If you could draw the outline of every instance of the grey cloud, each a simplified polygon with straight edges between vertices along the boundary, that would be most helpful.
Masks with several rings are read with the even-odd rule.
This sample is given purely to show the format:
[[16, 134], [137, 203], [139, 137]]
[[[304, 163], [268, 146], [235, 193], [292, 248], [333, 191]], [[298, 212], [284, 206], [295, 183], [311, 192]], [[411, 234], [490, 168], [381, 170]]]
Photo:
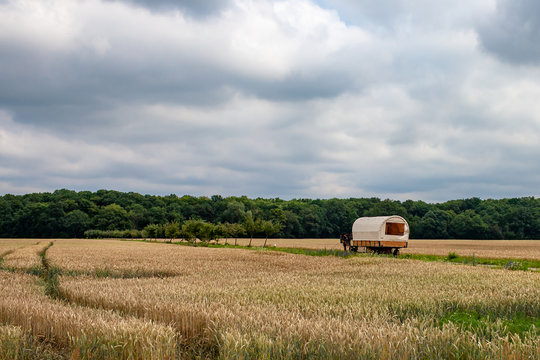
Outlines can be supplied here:
[[319, 3], [323, 6], [330, 9], [337, 9], [339, 13], [347, 22], [355, 24], [368, 25], [372, 24], [381, 27], [392, 27], [396, 21], [402, 16], [405, 10], [409, 15], [414, 6], [404, 7], [404, 0], [386, 1], [382, 2], [366, 0], [362, 1], [354, 0], [320, 0]]
[[339, 69], [330, 68], [326, 69], [317, 70], [310, 74], [303, 74], [293, 73], [283, 80], [274, 82], [248, 82], [243, 90], [257, 95], [262, 98], [280, 101], [299, 101], [317, 98], [333, 98], [345, 92], [357, 90], [358, 74], [347, 74], [347, 71], [340, 71]]
[[217, 14], [229, 6], [231, 0], [106, 0], [104, 1], [117, 2], [123, 2], [146, 8], [152, 11], [161, 12], [165, 12], [173, 10], [179, 10], [191, 16], [198, 17], [205, 17]]
[[366, 0], [316, 0], [320, 5], [329, 9], [335, 9], [344, 20], [348, 23], [362, 26], [377, 32], [399, 31], [411, 26], [427, 29], [438, 29], [455, 26], [467, 26], [475, 21], [475, 9], [483, 4], [472, 1], [465, 3], [458, 3], [452, 0], [440, 0], [436, 1], [426, 0], [388, 0], [384, 1]]
[[[0, 63], [3, 70], [0, 70], [0, 106], [13, 111], [18, 121], [30, 123], [40, 123], [49, 127], [58, 127], [68, 130], [74, 121], [84, 126], [84, 119], [89, 120], [100, 126], [100, 119], [95, 115], [113, 108], [119, 103], [166, 103], [189, 104], [202, 106], [206, 104], [218, 104], [229, 98], [228, 92], [222, 88], [229, 82], [234, 82], [230, 74], [221, 73], [214, 69], [200, 67], [189, 70], [180, 62], [176, 64], [165, 64], [159, 69], [149, 67], [140, 69], [126, 67], [122, 68], [122, 64], [97, 64], [83, 63], [69, 59], [58, 59], [45, 70], [40, 70], [40, 61], [34, 57], [34, 61], [26, 60], [25, 70], [16, 70], [20, 65], [15, 58], [10, 62], [4, 58]], [[21, 59], [28, 59], [25, 55]]]
[[498, 0], [496, 10], [492, 17], [478, 27], [479, 38], [484, 49], [504, 61], [516, 64], [540, 64], [540, 2], [536, 0]]
[[16, 43], [0, 44], [0, 48], [11, 55], [0, 57], [0, 106], [15, 112], [17, 121], [39, 124], [62, 131], [77, 130], [91, 125], [102, 126], [109, 120], [99, 116], [121, 103], [170, 104], [209, 107], [219, 106], [229, 100], [232, 94], [240, 92], [275, 101], [297, 102], [318, 98], [331, 98], [369, 85], [372, 75], [365, 75], [366, 70], [360, 66], [349, 66], [360, 60], [360, 53], [338, 54], [346, 58], [329, 59], [327, 64], [309, 68], [301, 73], [294, 71], [279, 80], [254, 78], [244, 74], [222, 68], [219, 64], [205, 60], [200, 62], [189, 56], [162, 48], [158, 53], [146, 55], [142, 62], [134, 63], [125, 60], [146, 49], [124, 47], [121, 59], [115, 52], [103, 60], [71, 54], [47, 54], [35, 49], [22, 48]]

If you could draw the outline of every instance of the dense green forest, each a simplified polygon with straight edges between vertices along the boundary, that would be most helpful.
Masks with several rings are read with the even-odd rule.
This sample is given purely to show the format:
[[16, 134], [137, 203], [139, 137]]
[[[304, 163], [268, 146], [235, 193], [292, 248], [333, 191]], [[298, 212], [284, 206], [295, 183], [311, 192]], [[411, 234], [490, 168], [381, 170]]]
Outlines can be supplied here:
[[[411, 229], [411, 238], [523, 239], [540, 239], [540, 200], [532, 197], [492, 200], [473, 198], [431, 204], [421, 201], [404, 201], [382, 200], [376, 198], [322, 199], [296, 199], [290, 200], [238, 197], [224, 197], [217, 195], [210, 197], [179, 196], [174, 195], [164, 196], [145, 195], [106, 190], [77, 192], [63, 189], [50, 193], [35, 193], [23, 195], [5, 195], [0, 197], [0, 237], [83, 237], [87, 230], [136, 230], [151, 229], [155, 225], [176, 224], [181, 230], [183, 224], [188, 225], [189, 220], [202, 220], [202, 223], [215, 224], [228, 223], [248, 225], [246, 221], [271, 222], [278, 225], [271, 236], [288, 238], [314, 238], [337, 237], [343, 232], [349, 232], [354, 221], [357, 217], [396, 214], [408, 219]], [[251, 230], [257, 235], [264, 235], [264, 228], [256, 227]]]

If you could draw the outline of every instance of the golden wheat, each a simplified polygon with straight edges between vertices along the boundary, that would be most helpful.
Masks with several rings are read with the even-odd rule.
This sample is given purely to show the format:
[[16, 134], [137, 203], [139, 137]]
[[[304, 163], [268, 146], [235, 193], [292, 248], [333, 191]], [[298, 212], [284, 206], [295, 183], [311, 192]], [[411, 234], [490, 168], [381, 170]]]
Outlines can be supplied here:
[[[203, 357], [229, 359], [322, 358], [352, 358], [391, 359], [414, 358], [483, 359], [500, 358], [531, 359], [540, 358], [540, 332], [534, 326], [515, 332], [508, 327], [516, 316], [537, 322], [540, 314], [540, 273], [371, 256], [348, 258], [306, 256], [267, 251], [255, 251], [225, 248], [206, 248], [108, 240], [57, 240], [46, 254], [50, 264], [61, 269], [59, 293], [65, 302], [49, 299], [30, 275], [0, 272], [0, 287], [7, 290], [0, 293], [0, 322], [17, 326], [22, 330], [8, 329], [13, 333], [27, 332], [68, 349], [73, 357], [105, 355], [88, 344], [104, 344], [101, 348], [120, 346], [115, 356], [121, 358]], [[473, 327], [450, 318], [454, 315], [472, 314], [477, 321]], [[198, 350], [187, 354], [180, 352], [187, 347]]]
[[[540, 312], [540, 274], [374, 257], [355, 258], [346, 260], [329, 257], [310, 257], [276, 253], [272, 254], [239, 250], [180, 247], [160, 245], [168, 251], [159, 258], [166, 269], [189, 264], [191, 271], [180, 270], [181, 276], [163, 279], [129, 279], [61, 278], [62, 290], [69, 301], [87, 306], [111, 309], [143, 318], [170, 324], [185, 336], [207, 335], [210, 330], [218, 340], [222, 357], [271, 357], [285, 351], [296, 353], [322, 352], [330, 357], [354, 357], [360, 354], [375, 357], [415, 357], [449, 357], [454, 343], [460, 343], [463, 353], [493, 354], [504, 348], [512, 355], [538, 354], [538, 334], [533, 334], [521, 340], [507, 333], [501, 321], [489, 325], [482, 336], [451, 323], [439, 327], [438, 320], [446, 314], [458, 311], [479, 313], [503, 319], [518, 312], [537, 317]], [[154, 270], [156, 263], [151, 261], [148, 265]]]
[[23, 350], [26, 345], [26, 335], [20, 327], [10, 326], [11, 325], [3, 326], [0, 325], [0, 359], [7, 360], [12, 360], [19, 359], [23, 358]]
[[[85, 308], [77, 306], [69, 306], [45, 296], [37, 286], [33, 277], [24, 274], [0, 272], [0, 323], [7, 323], [18, 326], [29, 332], [36, 338], [51, 342], [60, 347], [71, 347], [80, 351], [97, 350], [92, 348], [96, 342], [101, 342], [100, 347], [106, 348], [110, 346], [111, 354], [127, 358], [132, 354], [138, 359], [150, 358], [155, 359], [161, 359], [167, 356], [174, 356], [176, 349], [176, 334], [170, 327], [155, 324], [130, 317], [124, 318], [112, 312], [103, 310]], [[123, 344], [114, 351], [111, 349], [117, 344]]]
[[0, 239], [0, 257], [4, 256], [4, 254], [9, 253], [15, 250], [26, 246], [33, 245], [42, 241], [43, 240], [29, 239]]
[[[238, 268], [245, 268], [246, 263], [256, 266], [265, 266], [269, 259], [283, 255], [278, 253], [257, 253], [249, 251], [238, 252], [238, 249], [227, 249], [178, 246], [169, 244], [134, 242], [110, 240], [57, 240], [54, 246], [49, 249], [47, 254], [52, 265], [68, 270], [92, 273], [106, 269], [114, 275], [128, 274], [129, 275], [155, 276], [185, 275], [196, 273], [200, 267], [213, 267], [215, 271], [224, 271], [228, 267], [232, 271]], [[296, 267], [295, 261], [291, 258], [287, 266]]]
[[41, 261], [39, 254], [49, 243], [49, 241], [33, 241], [33, 243], [15, 247], [10, 250], [10, 252], [3, 256], [3, 265], [14, 268], [19, 269], [27, 269], [38, 266], [40, 265]]

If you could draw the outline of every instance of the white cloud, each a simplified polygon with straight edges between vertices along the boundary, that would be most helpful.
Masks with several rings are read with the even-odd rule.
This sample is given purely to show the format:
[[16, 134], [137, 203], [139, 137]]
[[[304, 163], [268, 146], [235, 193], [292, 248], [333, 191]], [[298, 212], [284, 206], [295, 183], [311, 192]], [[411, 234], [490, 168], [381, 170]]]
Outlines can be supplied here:
[[77, 10], [73, 3], [60, 0], [40, 1], [28, 1], [10, 1], [0, 5], [0, 41], [16, 43], [20, 46], [31, 48], [35, 51], [47, 51], [60, 52], [65, 51], [73, 46], [79, 31], [78, 24], [74, 22], [72, 14]]
[[[0, 46], [7, 55], [0, 58], [0, 126], [0, 193], [69, 188], [86, 189], [109, 188], [143, 192], [298, 197], [372, 196], [434, 200], [473, 196], [490, 197], [536, 195], [533, 185], [540, 174], [536, 159], [540, 156], [540, 108], [536, 100], [540, 95], [540, 74], [537, 69], [502, 64], [481, 51], [474, 24], [494, 5], [492, 1], [476, 1], [467, 6], [444, 2], [447, 11], [435, 11], [435, 4], [395, 1], [396, 8], [373, 4], [369, 7], [335, 0], [336, 8], [323, 8], [310, 1], [236, 0], [207, 16], [195, 16], [175, 7], [134, 6], [132, 2], [89, 0], [85, 1], [63, 0], [38, 2], [10, 1], [0, 7]], [[366, 23], [365, 17], [345, 21], [344, 7], [380, 14]]]

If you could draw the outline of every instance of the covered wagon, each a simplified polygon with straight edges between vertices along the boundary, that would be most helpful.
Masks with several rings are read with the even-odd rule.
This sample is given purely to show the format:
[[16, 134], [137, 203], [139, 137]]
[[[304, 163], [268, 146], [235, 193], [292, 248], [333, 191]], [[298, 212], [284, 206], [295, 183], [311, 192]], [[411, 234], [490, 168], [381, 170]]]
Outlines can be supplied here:
[[407, 222], [402, 216], [395, 215], [389, 216], [365, 217], [358, 218], [353, 224], [352, 229], [352, 234], [348, 234], [349, 247], [351, 251], [357, 251], [362, 247], [377, 253], [392, 253], [397, 256], [400, 248], [404, 248], [408, 246], [409, 231], [409, 226]]

